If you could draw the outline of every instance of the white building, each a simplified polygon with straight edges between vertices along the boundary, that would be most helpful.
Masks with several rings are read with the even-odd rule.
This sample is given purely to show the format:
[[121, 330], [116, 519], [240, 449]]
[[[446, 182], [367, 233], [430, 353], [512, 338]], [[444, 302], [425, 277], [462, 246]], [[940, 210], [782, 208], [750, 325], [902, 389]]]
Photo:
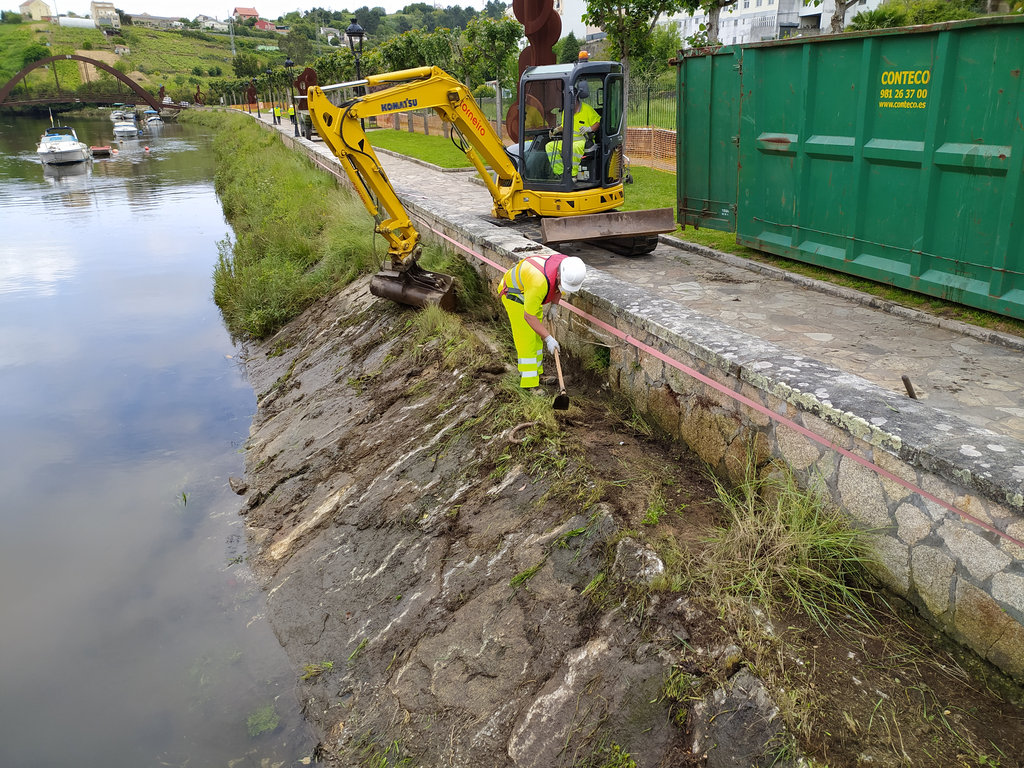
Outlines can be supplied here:
[[120, 18], [112, 2], [100, 2], [94, 0], [90, 4], [90, 15], [97, 28], [110, 27], [116, 29], [120, 29], [121, 25]]
[[27, 0], [20, 4], [19, 8], [21, 15], [34, 21], [39, 21], [51, 17], [52, 13], [50, 7], [42, 0]]
[[[719, 19], [719, 40], [725, 45], [759, 42], [797, 35], [813, 35], [828, 33], [832, 14], [835, 8], [835, 0], [821, 0], [820, 4], [804, 3], [799, 0], [738, 0], [734, 4], [722, 9]], [[701, 24], [707, 24], [707, 13], [698, 13], [691, 16], [680, 14], [671, 17], [668, 21], [678, 27], [681, 38], [685, 39], [699, 32]], [[858, 13], [878, 7], [882, 0], [860, 0], [845, 14], [847, 23]]]
[[201, 28], [215, 31], [226, 32], [230, 31], [228, 23], [206, 15], [200, 14], [193, 19]]

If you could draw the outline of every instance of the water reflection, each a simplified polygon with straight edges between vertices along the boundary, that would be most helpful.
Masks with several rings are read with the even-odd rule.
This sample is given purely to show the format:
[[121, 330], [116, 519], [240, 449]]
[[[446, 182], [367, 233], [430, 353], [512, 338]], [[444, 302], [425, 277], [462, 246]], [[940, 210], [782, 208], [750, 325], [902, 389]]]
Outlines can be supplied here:
[[[227, 476], [241, 473], [241, 452], [255, 403], [209, 293], [217, 242], [228, 230], [212, 187], [212, 157], [206, 136], [185, 126], [165, 125], [163, 135], [104, 160], [47, 170], [32, 156], [40, 125], [0, 126], [0, 238], [0, 485], [5, 491], [0, 510], [0, 620], [4, 629], [0, 673], [0, 766], [219, 765], [296, 765], [313, 747], [293, 694], [294, 675], [263, 617], [263, 598], [245, 564], [240, 501], [226, 485]], [[79, 136], [92, 145], [109, 125], [75, 120]], [[252, 715], [276, 727], [256, 734]]]

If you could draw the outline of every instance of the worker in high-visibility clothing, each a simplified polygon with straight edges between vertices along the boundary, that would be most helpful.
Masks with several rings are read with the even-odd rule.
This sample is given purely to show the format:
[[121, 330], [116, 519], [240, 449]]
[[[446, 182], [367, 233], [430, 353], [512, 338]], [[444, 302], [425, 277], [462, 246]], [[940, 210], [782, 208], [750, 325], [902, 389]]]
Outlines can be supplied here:
[[586, 275], [586, 266], [580, 258], [556, 253], [548, 256], [531, 256], [523, 259], [505, 273], [501, 281], [500, 296], [509, 318], [516, 350], [521, 389], [538, 388], [543, 370], [543, 352], [545, 347], [552, 354], [561, 347], [543, 321], [544, 305], [557, 304], [563, 294], [570, 294], [579, 290]]
[[273, 110], [274, 120], [274, 124], [280, 124], [281, 113], [281, 109], [279, 105], [275, 105]]
[[290, 104], [289, 107], [288, 114], [291, 122], [294, 124], [296, 121], [295, 111], [294, 104]]
[[[584, 80], [580, 80], [576, 85], [575, 102], [573, 118], [572, 151], [572, 174], [575, 178], [579, 173], [579, 168], [581, 160], [586, 148], [587, 137], [599, 129], [600, 117], [596, 111], [585, 99], [589, 98], [590, 92], [588, 83]], [[562, 140], [550, 141], [546, 147], [553, 174], [560, 177], [564, 169], [564, 164], [562, 156]], [[564, 113], [558, 127], [561, 132], [564, 128]]]

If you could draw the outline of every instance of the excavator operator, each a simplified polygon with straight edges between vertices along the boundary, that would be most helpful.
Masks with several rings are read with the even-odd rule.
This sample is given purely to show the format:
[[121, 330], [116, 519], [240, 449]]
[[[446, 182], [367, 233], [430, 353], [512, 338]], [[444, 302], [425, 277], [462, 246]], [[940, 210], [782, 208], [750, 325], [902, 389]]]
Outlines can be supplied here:
[[504, 274], [501, 283], [500, 298], [509, 318], [516, 350], [521, 389], [538, 388], [543, 370], [542, 357], [545, 346], [550, 354], [561, 348], [543, 322], [543, 305], [557, 304], [563, 294], [570, 294], [579, 290], [586, 275], [586, 266], [580, 258], [556, 253], [548, 256], [530, 256], [521, 260]]
[[[599, 129], [600, 117], [596, 111], [586, 100], [590, 95], [589, 84], [584, 80], [580, 80], [575, 87], [575, 105], [573, 119], [573, 137], [572, 174], [574, 178], [578, 175], [580, 163], [586, 148], [587, 137]], [[552, 171], [557, 176], [561, 176], [564, 169], [561, 151], [562, 147], [562, 140], [550, 141], [547, 147], [548, 156]], [[558, 127], [559, 132], [564, 135], [564, 113]]]

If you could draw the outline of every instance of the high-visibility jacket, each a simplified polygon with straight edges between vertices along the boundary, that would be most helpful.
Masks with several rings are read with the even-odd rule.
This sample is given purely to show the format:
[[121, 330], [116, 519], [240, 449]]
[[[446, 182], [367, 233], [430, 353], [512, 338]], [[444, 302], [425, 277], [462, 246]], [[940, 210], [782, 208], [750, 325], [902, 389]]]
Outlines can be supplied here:
[[281, 111], [279, 106], [275, 106], [274, 109], [274, 116], [276, 117], [280, 117], [281, 115]]
[[[574, 139], [583, 137], [583, 128], [592, 128], [600, 122], [600, 117], [596, 111], [590, 104], [585, 101], [580, 100], [578, 109], [574, 112], [573, 119], [573, 133]], [[564, 126], [564, 114], [563, 121], [560, 125]]]
[[525, 312], [534, 316], [539, 316], [543, 304], [551, 303], [555, 298], [559, 266], [567, 256], [555, 253], [546, 257], [532, 256], [521, 260], [504, 274], [501, 284], [500, 296], [518, 304], [522, 304]]
[[544, 342], [526, 320], [527, 313], [543, 321], [543, 305], [555, 301], [559, 266], [566, 257], [562, 254], [553, 254], [547, 257], [534, 256], [523, 259], [505, 273], [502, 279], [501, 299], [509, 319], [517, 355], [517, 367], [520, 374], [520, 388], [530, 388], [538, 386], [540, 376], [543, 372], [543, 356]]
[[294, 117], [295, 113], [294, 105], [290, 105], [289, 108], [288, 113], [290, 117]]

